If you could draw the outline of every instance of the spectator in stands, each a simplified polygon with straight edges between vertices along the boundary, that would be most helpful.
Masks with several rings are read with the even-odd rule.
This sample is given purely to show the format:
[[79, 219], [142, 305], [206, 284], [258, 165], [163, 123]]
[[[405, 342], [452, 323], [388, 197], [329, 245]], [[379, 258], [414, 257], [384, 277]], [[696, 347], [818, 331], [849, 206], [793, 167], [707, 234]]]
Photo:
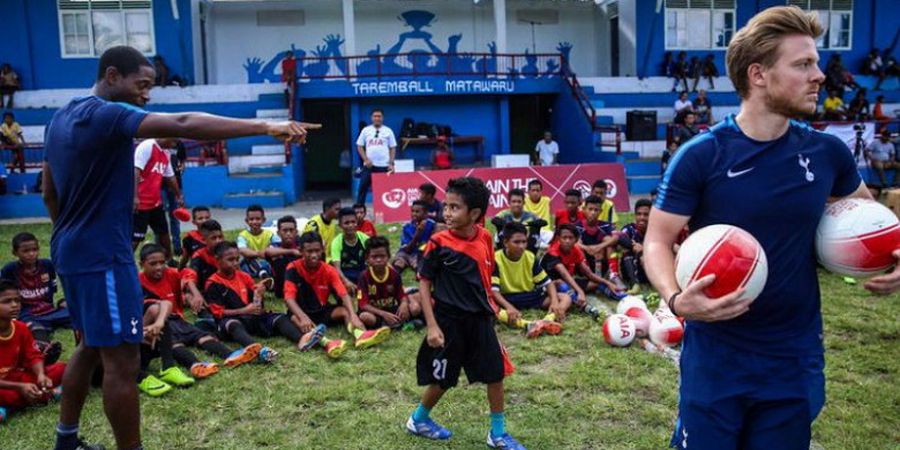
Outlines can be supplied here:
[[847, 116], [848, 120], [864, 121], [870, 119], [870, 106], [868, 101], [866, 98], [866, 89], [861, 89], [857, 91], [855, 98], [849, 103], [847, 110]]
[[696, 88], [702, 73], [702, 66], [703, 64], [698, 57], [694, 56], [690, 58], [688, 66], [688, 73], [690, 78], [694, 81], [694, 85], [691, 92], [696, 92]]
[[698, 95], [693, 102], [693, 109], [697, 116], [696, 124], [708, 125], [713, 123], [712, 110], [712, 106], [705, 90], [701, 89], [698, 93]]
[[687, 77], [689, 68], [688, 65], [686, 53], [682, 51], [679, 52], [677, 60], [672, 64], [671, 75], [674, 79], [672, 90], [672, 92], [676, 92], [680, 80], [684, 86], [683, 90], [688, 91], [688, 84]]
[[434, 168], [439, 170], [450, 169], [452, 168], [454, 159], [454, 154], [447, 144], [445, 136], [437, 136], [437, 147], [433, 150], [431, 159]]
[[156, 55], [153, 59], [153, 63], [156, 74], [156, 78], [155, 82], [157, 86], [184, 86], [185, 84], [183, 79], [177, 75], [172, 75], [168, 66], [161, 55]]
[[873, 109], [872, 115], [874, 120], [883, 121], [890, 120], [890, 117], [884, 113], [883, 109], [884, 101], [884, 95], [880, 95], [876, 97], [876, 102]]
[[3, 116], [3, 122], [0, 126], [0, 145], [6, 146], [6, 148], [12, 151], [14, 155], [13, 167], [18, 166], [21, 172], [25, 173], [25, 168], [24, 147], [26, 143], [24, 137], [23, 131], [21, 127], [16, 121], [12, 112], [6, 112]]
[[665, 52], [663, 61], [661, 67], [661, 72], [663, 76], [668, 77], [672, 77], [672, 70], [673, 60], [671, 52]]
[[719, 77], [719, 72], [715, 64], [714, 55], [708, 54], [703, 61], [699, 63], [699, 69], [695, 74], [693, 92], [697, 92], [697, 86], [701, 77], [706, 78], [710, 85], [710, 89], [715, 89], [714, 82], [714, 78]]
[[682, 123], [686, 112], [694, 110], [693, 103], [689, 100], [688, 96], [688, 92], [686, 90], [679, 93], [679, 98], [675, 101], [674, 106], [674, 111], [675, 115], [674, 122], [677, 123]]
[[19, 76], [7, 62], [0, 67], [0, 107], [4, 107], [4, 98], [9, 97], [5, 104], [5, 108], [13, 108], [13, 100], [14, 92], [21, 88]]
[[544, 166], [548, 166], [556, 164], [557, 156], [559, 153], [559, 148], [557, 143], [552, 138], [552, 133], [549, 131], [545, 131], [542, 139], [538, 141], [535, 148], [535, 152], [537, 153], [537, 158], [536, 158], [540, 165]]
[[674, 136], [669, 142], [667, 148], [663, 152], [661, 158], [661, 174], [664, 174], [668, 166], [672, 156], [676, 153], [678, 148], [680, 144], [680, 136]]
[[893, 56], [889, 54], [889, 50], [887, 48], [884, 52], [885, 54], [883, 58], [884, 60], [885, 73], [886, 77], [896, 77], [900, 76], [900, 65], [898, 65], [896, 60]]
[[696, 125], [696, 114], [692, 111], [686, 111], [684, 115], [684, 123], [679, 127], [678, 134], [678, 138], [681, 143], [685, 143], [701, 132]]
[[843, 91], [847, 86], [857, 90], [860, 86], [855, 81], [851, 73], [844, 67], [839, 53], [835, 53], [831, 55], [824, 72], [826, 76], [824, 86], [827, 91], [839, 90]]
[[873, 48], [864, 60], [860, 74], [877, 77], [877, 80], [873, 90], [879, 90], [881, 84], [885, 78], [885, 69], [884, 64], [877, 48]]
[[[882, 128], [878, 139], [874, 140], [866, 147], [865, 152], [866, 159], [869, 160], [872, 168], [878, 175], [883, 189], [889, 186], [886, 179], [885, 170], [892, 169], [900, 169], [900, 164], [894, 160], [895, 148], [891, 140], [890, 132], [886, 128]], [[894, 182], [894, 186], [900, 186], [900, 178], [895, 173]]]
[[282, 76], [282, 82], [288, 84], [292, 83], [296, 78], [297, 62], [293, 50], [288, 50], [285, 57], [281, 62]]
[[829, 96], [825, 100], [823, 106], [823, 118], [826, 120], [842, 121], [846, 118], [844, 105], [839, 90], [835, 89], [829, 92]]

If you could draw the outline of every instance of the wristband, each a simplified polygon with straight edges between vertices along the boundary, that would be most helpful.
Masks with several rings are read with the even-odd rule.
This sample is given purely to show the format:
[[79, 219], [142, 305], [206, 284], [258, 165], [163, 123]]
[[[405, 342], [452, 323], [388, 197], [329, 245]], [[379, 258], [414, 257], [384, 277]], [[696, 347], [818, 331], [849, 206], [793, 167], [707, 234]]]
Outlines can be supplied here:
[[677, 312], [675, 311], [674, 304], [676, 299], [682, 292], [683, 291], [679, 291], [675, 293], [667, 300], [667, 305], [670, 311], [673, 315], [678, 316]]

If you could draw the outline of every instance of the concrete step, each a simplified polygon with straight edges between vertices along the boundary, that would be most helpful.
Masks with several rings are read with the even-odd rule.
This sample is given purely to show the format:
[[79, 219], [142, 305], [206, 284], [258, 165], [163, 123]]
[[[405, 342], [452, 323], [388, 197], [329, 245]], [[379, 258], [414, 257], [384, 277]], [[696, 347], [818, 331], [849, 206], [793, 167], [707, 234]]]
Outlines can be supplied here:
[[287, 206], [284, 192], [278, 191], [254, 192], [245, 193], [227, 194], [222, 198], [222, 207], [227, 208], [243, 209], [253, 204], [261, 205], [264, 208], [279, 208]]
[[285, 120], [289, 118], [289, 110], [286, 108], [280, 108], [276, 109], [258, 109], [256, 112], [256, 118], [275, 119], [285, 119]]
[[251, 146], [251, 155], [267, 155], [282, 154], [285, 152], [285, 148], [284, 144], [259, 144]]
[[623, 151], [634, 152], [638, 153], [640, 158], [659, 158], [666, 147], [666, 141], [664, 140], [644, 141], [622, 141], [621, 146]]
[[267, 176], [281, 176], [284, 168], [286, 166], [282, 164], [266, 165], [261, 164], [259, 165], [253, 165], [249, 166], [249, 170], [248, 174], [252, 175]]
[[241, 173], [248, 173], [251, 166], [272, 165], [283, 165], [286, 163], [284, 153], [274, 155], [250, 155], [230, 156], [228, 162], [229, 174]]

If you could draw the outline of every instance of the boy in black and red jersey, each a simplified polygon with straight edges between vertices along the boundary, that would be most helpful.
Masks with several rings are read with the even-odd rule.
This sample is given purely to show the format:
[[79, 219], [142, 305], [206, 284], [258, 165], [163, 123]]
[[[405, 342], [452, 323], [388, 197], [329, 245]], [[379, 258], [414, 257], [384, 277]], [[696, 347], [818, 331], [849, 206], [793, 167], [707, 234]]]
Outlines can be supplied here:
[[205, 206], [198, 206], [193, 208], [191, 212], [192, 216], [192, 221], [196, 229], [189, 232], [182, 240], [182, 246], [183, 252], [179, 267], [184, 269], [196, 251], [206, 246], [204, 238], [200, 228], [203, 223], [211, 219], [210, 209]]
[[390, 242], [385, 236], [376, 236], [366, 241], [365, 254], [367, 267], [360, 275], [357, 282], [358, 290], [358, 314], [360, 318], [367, 327], [380, 327], [384, 325], [393, 328], [403, 327], [407, 324], [413, 328], [421, 327], [423, 323], [419, 320], [421, 312], [417, 293], [408, 294], [403, 286], [401, 274], [389, 264], [390, 256]]
[[[218, 322], [220, 334], [229, 337], [244, 347], [252, 345], [256, 341], [250, 336], [268, 337], [280, 335], [297, 345], [299, 350], [305, 351], [316, 346], [321, 338], [325, 327], [314, 329], [303, 335], [287, 314], [268, 312], [263, 303], [263, 295], [266, 290], [265, 284], [261, 283], [257, 285], [249, 274], [240, 270], [240, 253], [235, 242], [225, 241], [217, 244], [214, 250], [218, 264], [218, 271], [206, 281], [205, 296], [211, 313]], [[262, 347], [257, 358], [262, 362], [270, 362], [278, 355], [273, 349]]]
[[447, 390], [457, 384], [461, 369], [465, 369], [468, 381], [486, 383], [491, 415], [491, 425], [486, 442], [491, 448], [525, 449], [505, 431], [503, 378], [512, 373], [514, 369], [494, 330], [496, 308], [491, 295], [491, 277], [495, 262], [491, 235], [480, 225], [487, 210], [490, 193], [481, 179], [466, 177], [449, 180], [444, 205], [444, 219], [449, 229], [433, 235], [426, 246], [423, 259], [419, 267], [421, 304], [427, 327], [427, 336], [421, 345], [417, 358], [417, 384], [427, 387], [418, 406], [406, 423], [407, 430], [412, 434], [431, 439], [446, 440], [453, 434], [430, 419], [430, 412]]

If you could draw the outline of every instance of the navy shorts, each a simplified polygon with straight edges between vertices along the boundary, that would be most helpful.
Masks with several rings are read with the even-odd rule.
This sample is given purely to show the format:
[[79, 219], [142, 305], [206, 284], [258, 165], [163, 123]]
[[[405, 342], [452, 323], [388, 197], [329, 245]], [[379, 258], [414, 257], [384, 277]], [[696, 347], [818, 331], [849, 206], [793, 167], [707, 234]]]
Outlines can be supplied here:
[[518, 309], [542, 309], [544, 301], [546, 300], [547, 296], [542, 290], [537, 290], [535, 291], [516, 293], [503, 294], [503, 297], [510, 303]]
[[774, 356], [745, 351], [734, 347], [713, 336], [698, 332], [688, 324], [684, 339], [680, 363], [681, 373], [679, 416], [670, 446], [682, 449], [808, 449], [811, 437], [811, 425], [822, 408], [825, 400], [824, 355], [787, 357]]
[[31, 330], [44, 330], [51, 332], [56, 329], [63, 328], [72, 328], [72, 321], [69, 312], [66, 308], [57, 308], [48, 313], [40, 315], [32, 315], [22, 314], [18, 319], [27, 324]]
[[117, 264], [105, 271], [70, 275], [60, 275], [66, 297], [67, 306], [74, 328], [82, 333], [86, 345], [90, 347], [113, 347], [128, 343], [138, 343], [142, 342], [143, 320], [143, 297], [136, 266], [125, 264]]

